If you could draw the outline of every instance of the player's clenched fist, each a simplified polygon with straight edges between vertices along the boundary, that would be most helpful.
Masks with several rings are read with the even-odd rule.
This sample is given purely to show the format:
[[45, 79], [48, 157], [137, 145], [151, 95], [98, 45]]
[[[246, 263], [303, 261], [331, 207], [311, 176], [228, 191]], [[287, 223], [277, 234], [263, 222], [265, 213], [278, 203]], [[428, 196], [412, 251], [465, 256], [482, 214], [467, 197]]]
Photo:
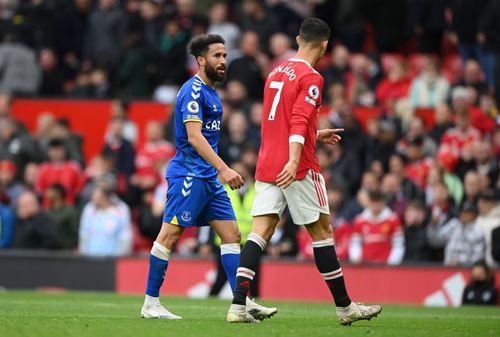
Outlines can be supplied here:
[[241, 188], [244, 184], [244, 181], [242, 177], [236, 172], [230, 168], [226, 168], [219, 171], [219, 180], [220, 180], [222, 184], [228, 184], [229, 186], [232, 190]]

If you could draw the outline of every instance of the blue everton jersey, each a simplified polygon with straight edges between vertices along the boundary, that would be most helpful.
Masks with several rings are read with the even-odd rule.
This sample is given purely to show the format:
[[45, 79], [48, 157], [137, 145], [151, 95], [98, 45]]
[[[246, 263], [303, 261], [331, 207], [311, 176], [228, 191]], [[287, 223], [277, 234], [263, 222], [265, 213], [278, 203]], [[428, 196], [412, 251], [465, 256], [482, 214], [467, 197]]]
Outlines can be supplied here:
[[186, 122], [197, 122], [202, 123], [202, 134], [207, 140], [213, 150], [217, 153], [222, 115], [222, 103], [215, 89], [205, 84], [198, 76], [194, 76], [183, 85], [178, 94], [176, 99], [174, 111], [174, 127], [176, 151], [174, 158], [170, 162], [166, 174], [167, 178], [192, 176], [190, 177], [205, 178], [213, 177], [217, 175], [216, 169], [203, 159], [188, 142], [187, 131], [185, 125]]

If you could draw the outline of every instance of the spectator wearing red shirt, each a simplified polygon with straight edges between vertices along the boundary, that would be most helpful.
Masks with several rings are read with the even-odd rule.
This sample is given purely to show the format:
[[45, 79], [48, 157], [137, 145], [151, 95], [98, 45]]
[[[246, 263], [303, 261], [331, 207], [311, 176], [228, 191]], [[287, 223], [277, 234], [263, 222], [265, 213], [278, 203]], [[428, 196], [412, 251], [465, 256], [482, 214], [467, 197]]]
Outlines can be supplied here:
[[411, 180], [416, 186], [425, 191], [427, 184], [427, 178], [430, 168], [433, 164], [433, 160], [430, 158], [423, 157], [422, 152], [422, 145], [423, 141], [422, 138], [416, 138], [408, 143], [407, 150], [407, 155], [408, 163], [405, 168], [405, 173], [407, 178]]
[[403, 229], [399, 217], [386, 206], [383, 193], [379, 191], [373, 191], [369, 193], [369, 206], [355, 220], [353, 226], [353, 232], [349, 247], [349, 260], [354, 263], [369, 262], [380, 262], [393, 265], [400, 264], [403, 258], [405, 249]]
[[175, 154], [175, 147], [169, 142], [163, 139], [163, 135], [162, 124], [157, 121], [149, 121], [146, 127], [146, 141], [139, 149], [135, 158], [135, 164], [136, 172], [131, 178], [131, 184], [138, 187], [143, 190], [153, 189], [159, 182], [163, 178], [160, 174], [160, 168]]
[[386, 79], [382, 80], [376, 90], [376, 95], [379, 102], [381, 106], [389, 111], [392, 111], [392, 107], [397, 100], [408, 96], [411, 82], [406, 76], [405, 68], [402, 63], [399, 62], [394, 64], [390, 70]]
[[[75, 202], [75, 198], [82, 188], [84, 183], [83, 174], [78, 164], [72, 160], [68, 160], [64, 142], [60, 139], [53, 139], [49, 142], [48, 149], [48, 154], [49, 160], [40, 166], [38, 177], [35, 184], [35, 188], [39, 194], [44, 195], [47, 188], [54, 184], [59, 183], [66, 189], [66, 195], [65, 199], [66, 203], [73, 205]], [[47, 201], [44, 196], [43, 204], [47, 208]]]

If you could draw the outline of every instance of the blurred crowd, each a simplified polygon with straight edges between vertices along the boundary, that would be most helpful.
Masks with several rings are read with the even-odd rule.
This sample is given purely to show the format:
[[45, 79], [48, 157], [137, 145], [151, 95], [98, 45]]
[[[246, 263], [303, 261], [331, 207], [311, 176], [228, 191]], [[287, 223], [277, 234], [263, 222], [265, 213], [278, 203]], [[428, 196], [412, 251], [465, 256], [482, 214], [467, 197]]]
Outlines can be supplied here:
[[[72, 249], [89, 256], [123, 255], [149, 248], [160, 228], [167, 186], [163, 178], [165, 168], [175, 151], [171, 121], [150, 121], [143, 131], [128, 116], [129, 99], [151, 99], [172, 104], [179, 86], [196, 71], [196, 65], [185, 49], [191, 36], [205, 32], [222, 34], [228, 49], [228, 80], [218, 88], [224, 107], [224, 118], [219, 155], [246, 179], [245, 188], [229, 192], [244, 239], [251, 227], [250, 211], [254, 193], [253, 178], [259, 146], [263, 87], [267, 74], [277, 65], [294, 55], [294, 38], [302, 18], [314, 15], [322, 18], [332, 26], [333, 44], [317, 68], [325, 78], [324, 99], [319, 118], [319, 128], [344, 127], [342, 143], [334, 147], [319, 147], [317, 153], [326, 182], [338, 257], [353, 263], [437, 263], [452, 266], [470, 266], [484, 258], [489, 266], [500, 265], [500, 117], [497, 106], [500, 96], [500, 0], [402, 0], [270, 1], [252, 0], [212, 2], [196, 2], [192, 0], [118, 0], [30, 1], [3, 0], [0, 25], [0, 192], [0, 247]], [[12, 101], [17, 97], [52, 97], [113, 99], [108, 129], [105, 135], [77, 135], [66, 119], [57, 119], [49, 112], [40, 114], [36, 129], [30, 132], [12, 114]], [[266, 251], [270, 258], [312, 259], [312, 244], [305, 231], [291, 222], [286, 212]], [[217, 251], [218, 241], [209, 228], [187, 230], [177, 249], [178, 254], [208, 257]], [[105, 146], [95, 158], [84, 158], [82, 147], [85, 137], [103, 137]], [[139, 145], [138, 132], [144, 132], [146, 141]]]

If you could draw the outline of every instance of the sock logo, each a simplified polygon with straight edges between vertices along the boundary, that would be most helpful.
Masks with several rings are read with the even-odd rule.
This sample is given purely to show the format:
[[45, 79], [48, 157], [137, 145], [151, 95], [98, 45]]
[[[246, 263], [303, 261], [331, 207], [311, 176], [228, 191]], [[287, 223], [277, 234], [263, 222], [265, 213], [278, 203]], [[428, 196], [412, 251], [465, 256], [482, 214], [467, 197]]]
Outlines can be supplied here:
[[247, 280], [240, 282], [239, 285], [245, 288], [249, 288], [250, 286], [250, 282]]

